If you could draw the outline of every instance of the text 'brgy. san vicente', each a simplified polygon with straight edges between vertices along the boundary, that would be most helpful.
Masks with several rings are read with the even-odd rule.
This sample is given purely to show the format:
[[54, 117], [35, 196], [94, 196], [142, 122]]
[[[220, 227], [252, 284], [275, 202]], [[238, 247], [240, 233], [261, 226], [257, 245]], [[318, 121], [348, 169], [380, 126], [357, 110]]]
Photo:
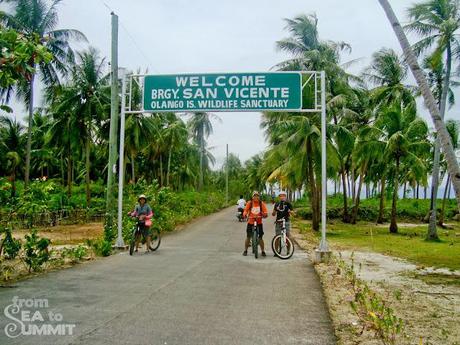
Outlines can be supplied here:
[[270, 72], [266, 73], [246, 73], [190, 75], [186, 74], [178, 75], [149, 75], [144, 78], [144, 110], [156, 112], [165, 111], [250, 111], [275, 110], [297, 110], [302, 109], [301, 74], [296, 72], [281, 73], [277, 72]]

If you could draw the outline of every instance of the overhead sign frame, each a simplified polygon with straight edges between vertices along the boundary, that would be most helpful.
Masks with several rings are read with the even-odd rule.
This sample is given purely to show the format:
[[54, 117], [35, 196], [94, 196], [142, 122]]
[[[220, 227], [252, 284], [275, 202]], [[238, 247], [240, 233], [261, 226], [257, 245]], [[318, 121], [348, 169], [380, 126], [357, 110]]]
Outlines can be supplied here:
[[[301, 76], [301, 108], [290, 110], [245, 110], [252, 112], [277, 111], [275, 112], [304, 113], [321, 113], [321, 179], [322, 183], [321, 222], [321, 241], [317, 252], [320, 256], [324, 253], [329, 253], [329, 247], [326, 238], [326, 199], [327, 195], [326, 154], [326, 86], [325, 71], [278, 71], [276, 72], [247, 72], [247, 74], [252, 73], [299, 73]], [[120, 133], [119, 183], [118, 218], [118, 232], [117, 247], [124, 247], [122, 235], [122, 210], [123, 188], [124, 173], [123, 169], [124, 147], [125, 115], [128, 114], [151, 113], [174, 112], [170, 110], [145, 110], [143, 96], [141, 104], [133, 105], [133, 99], [134, 87], [138, 87], [144, 96], [144, 81], [147, 74], [132, 74], [128, 76], [124, 75], [122, 81], [122, 87]], [[310, 104], [304, 104], [304, 91], [310, 84], [313, 94]], [[214, 109], [208, 111], [217, 112], [244, 112], [244, 110]], [[194, 111], [175, 111], [179, 113], [189, 113], [206, 111], [198, 109]], [[188, 75], [205, 75], [197, 73], [188, 73]]]

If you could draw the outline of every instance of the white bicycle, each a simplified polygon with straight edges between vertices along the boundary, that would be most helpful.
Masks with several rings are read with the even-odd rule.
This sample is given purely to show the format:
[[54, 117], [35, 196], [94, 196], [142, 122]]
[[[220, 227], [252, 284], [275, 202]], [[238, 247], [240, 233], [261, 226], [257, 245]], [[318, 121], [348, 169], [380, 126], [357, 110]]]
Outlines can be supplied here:
[[286, 223], [285, 217], [276, 221], [275, 224], [279, 224], [281, 227], [281, 233], [273, 237], [272, 242], [272, 249], [275, 255], [281, 259], [285, 260], [291, 258], [294, 253], [294, 246], [292, 240], [287, 236]]

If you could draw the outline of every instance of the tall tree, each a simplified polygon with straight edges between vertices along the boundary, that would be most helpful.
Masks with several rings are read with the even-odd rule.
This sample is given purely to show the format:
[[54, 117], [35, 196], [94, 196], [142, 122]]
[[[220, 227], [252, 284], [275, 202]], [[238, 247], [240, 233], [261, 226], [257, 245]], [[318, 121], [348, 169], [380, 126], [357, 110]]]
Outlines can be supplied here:
[[199, 148], [200, 152], [200, 162], [199, 169], [200, 169], [198, 185], [198, 189], [202, 190], [204, 183], [204, 176], [206, 153], [206, 140], [213, 131], [213, 128], [211, 120], [212, 118], [217, 119], [219, 118], [215, 115], [210, 113], [202, 112], [197, 112], [192, 114], [192, 116], [188, 123], [188, 126], [191, 133], [193, 139]]
[[401, 178], [404, 172], [402, 168], [403, 165], [410, 167], [411, 170], [416, 171], [421, 175], [426, 172], [426, 166], [424, 160], [419, 157], [423, 156], [423, 152], [429, 151], [430, 145], [427, 139], [428, 131], [427, 125], [421, 118], [417, 117], [415, 108], [411, 106], [405, 107], [396, 103], [382, 112], [376, 122], [376, 127], [381, 128], [383, 135], [382, 139], [386, 142], [384, 153], [385, 158], [391, 165], [391, 173], [393, 177], [393, 188], [390, 233], [397, 233], [398, 229], [397, 224], [397, 204], [398, 194]]
[[442, 149], [446, 157], [449, 172], [456, 195], [457, 203], [457, 208], [460, 209], [460, 168], [457, 161], [450, 137], [443, 120], [435, 99], [431, 91], [425, 75], [419, 65], [415, 54], [411, 47], [407, 38], [388, 0], [378, 0], [386, 14], [391, 25], [401, 46], [409, 66], [416, 80], [432, 119], [440, 141]]
[[[458, 58], [460, 51], [459, 35], [460, 21], [460, 12], [458, 0], [426, 0], [412, 6], [408, 10], [409, 17], [411, 21], [405, 28], [407, 31], [416, 33], [423, 38], [412, 46], [414, 50], [419, 55], [429, 50], [431, 57], [438, 65], [445, 65], [445, 70], [442, 77], [443, 81], [438, 105], [441, 119], [445, 116], [450, 83], [453, 60]], [[437, 194], [439, 184], [440, 162], [440, 145], [439, 138], [436, 138], [435, 145], [431, 189], [430, 218], [427, 236], [430, 239], [437, 239], [438, 237], [436, 228]], [[445, 56], [445, 63], [441, 62]]]
[[110, 90], [108, 84], [108, 74], [105, 73], [105, 59], [99, 57], [98, 51], [92, 47], [88, 50], [77, 54], [77, 63], [73, 66], [70, 80], [68, 84], [63, 86], [59, 100], [58, 111], [71, 114], [71, 121], [72, 131], [78, 132], [78, 141], [83, 150], [83, 155], [85, 159], [86, 200], [89, 207], [91, 197], [90, 184], [91, 162], [91, 149], [94, 138], [101, 125], [101, 121], [108, 119], [108, 112], [110, 104]]
[[171, 160], [174, 151], [180, 149], [183, 145], [187, 143], [187, 134], [188, 136], [187, 128], [184, 122], [176, 114], [170, 113], [167, 119], [167, 126], [164, 130], [164, 139], [168, 146], [168, 158], [166, 180], [166, 185], [170, 187]]
[[33, 116], [34, 106], [34, 83], [37, 70], [43, 85], [48, 86], [59, 83], [59, 76], [68, 72], [68, 66], [74, 61], [74, 55], [68, 40], [73, 39], [86, 41], [86, 38], [80, 31], [68, 29], [56, 29], [58, 22], [58, 16], [57, 7], [63, 0], [54, 0], [50, 2], [45, 0], [6, 0], [13, 5], [10, 13], [3, 13], [1, 17], [2, 22], [8, 26], [28, 36], [37, 35], [40, 41], [48, 50], [53, 56], [50, 64], [42, 60], [36, 61], [33, 57], [29, 62], [31, 69], [28, 78], [23, 82], [18, 84], [16, 88], [16, 93], [19, 98], [23, 99], [28, 107], [28, 120], [25, 174], [25, 185], [27, 186], [29, 182], [32, 135]]
[[0, 145], [4, 152], [7, 164], [7, 170], [9, 173], [12, 186], [11, 193], [13, 199], [16, 195], [16, 180], [18, 167], [23, 160], [24, 128], [19, 122], [9, 117], [2, 116], [0, 119]]

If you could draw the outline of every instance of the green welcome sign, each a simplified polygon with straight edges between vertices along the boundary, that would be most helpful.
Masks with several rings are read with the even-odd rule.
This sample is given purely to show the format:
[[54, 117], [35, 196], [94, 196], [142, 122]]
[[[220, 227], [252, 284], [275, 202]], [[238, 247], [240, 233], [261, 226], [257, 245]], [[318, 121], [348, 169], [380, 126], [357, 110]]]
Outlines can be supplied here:
[[245, 73], [201, 74], [159, 75], [150, 75], [144, 77], [144, 111], [160, 112], [169, 111], [175, 112], [218, 111], [260, 111], [269, 110], [290, 111], [302, 110], [302, 74], [297, 72], [270, 72], [266, 73]]

